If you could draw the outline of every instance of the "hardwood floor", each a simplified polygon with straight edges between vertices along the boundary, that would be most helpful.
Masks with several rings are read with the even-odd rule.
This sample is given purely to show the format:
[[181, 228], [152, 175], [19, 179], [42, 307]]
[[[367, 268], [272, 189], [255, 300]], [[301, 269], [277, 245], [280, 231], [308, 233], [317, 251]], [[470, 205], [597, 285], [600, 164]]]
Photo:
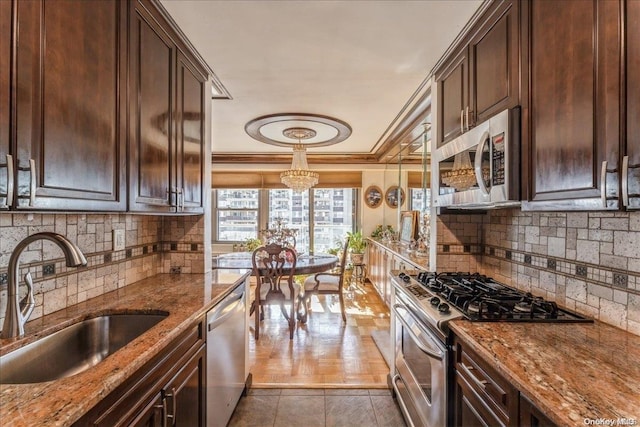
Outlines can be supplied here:
[[347, 315], [346, 326], [342, 320], [337, 296], [312, 296], [307, 324], [297, 323], [293, 339], [289, 339], [288, 324], [277, 305], [266, 309], [265, 319], [261, 324], [259, 341], [255, 341], [253, 333], [253, 316], [250, 322], [251, 328], [249, 347], [250, 372], [253, 376], [253, 388], [283, 388], [287, 387], [322, 388], [387, 388], [387, 375], [390, 370], [371, 336], [373, 331], [389, 331], [390, 320], [388, 309], [370, 284], [356, 284], [356, 290], [345, 292], [345, 304]]

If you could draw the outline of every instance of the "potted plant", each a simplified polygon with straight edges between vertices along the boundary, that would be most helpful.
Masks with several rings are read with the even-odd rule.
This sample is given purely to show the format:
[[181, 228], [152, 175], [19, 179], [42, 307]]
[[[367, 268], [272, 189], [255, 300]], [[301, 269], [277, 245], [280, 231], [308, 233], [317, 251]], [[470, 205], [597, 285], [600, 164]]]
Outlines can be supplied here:
[[348, 248], [350, 252], [350, 256], [351, 262], [355, 265], [359, 265], [363, 264], [364, 253], [366, 246], [366, 241], [365, 241], [361, 231], [357, 231], [352, 233], [350, 232], [346, 233], [349, 237], [349, 244]]
[[244, 248], [245, 246], [246, 251], [252, 252], [256, 249], [262, 246], [262, 241], [258, 238], [247, 238], [244, 243]]

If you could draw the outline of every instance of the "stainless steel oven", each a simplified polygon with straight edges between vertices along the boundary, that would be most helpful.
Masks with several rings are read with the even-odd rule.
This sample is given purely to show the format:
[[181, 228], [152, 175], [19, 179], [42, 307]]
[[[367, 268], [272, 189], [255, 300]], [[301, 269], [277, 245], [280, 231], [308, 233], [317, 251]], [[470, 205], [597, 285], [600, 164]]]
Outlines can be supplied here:
[[[463, 317], [461, 312], [438, 299], [416, 280], [404, 272], [392, 271], [391, 276], [393, 287], [391, 319], [394, 348], [394, 363], [392, 371], [392, 383], [395, 394], [408, 425], [415, 426], [440, 427], [448, 425], [449, 417], [448, 401], [451, 390], [449, 386], [449, 350], [447, 346], [448, 328], [447, 324], [450, 320]], [[420, 275], [433, 275], [434, 273], [421, 272]]]
[[430, 331], [429, 327], [421, 321], [415, 307], [400, 295], [396, 294], [393, 310], [395, 330], [395, 375], [393, 379], [393, 385], [396, 395], [408, 424], [416, 426], [445, 426], [447, 419], [447, 384], [446, 386], [448, 352], [446, 347], [434, 332]]

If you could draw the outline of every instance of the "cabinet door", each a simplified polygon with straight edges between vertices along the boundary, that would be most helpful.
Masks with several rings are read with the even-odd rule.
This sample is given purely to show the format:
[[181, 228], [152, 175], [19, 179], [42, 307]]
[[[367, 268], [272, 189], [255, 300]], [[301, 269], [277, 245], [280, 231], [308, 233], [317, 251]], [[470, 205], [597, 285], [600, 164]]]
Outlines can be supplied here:
[[628, 208], [635, 209], [640, 209], [640, 93], [640, 1], [626, 0], [626, 12], [625, 37], [626, 49], [626, 156], [625, 163], [629, 166], [624, 172], [623, 179], [627, 179], [627, 186], [628, 202], [624, 194], [624, 200]]
[[206, 355], [204, 345], [200, 350], [188, 361], [176, 375], [164, 388], [164, 394], [166, 401], [168, 417], [171, 421], [171, 426], [189, 426], [196, 427], [205, 425], [205, 402], [204, 398], [205, 382], [205, 372], [204, 367]]
[[463, 131], [463, 114], [469, 105], [468, 94], [468, 90], [469, 86], [468, 82], [469, 74], [468, 50], [466, 47], [444, 65], [442, 70], [436, 78], [438, 90], [438, 109], [437, 146], [440, 147], [446, 142], [460, 135]]
[[203, 179], [204, 143], [204, 92], [206, 76], [196, 70], [195, 66], [182, 54], [178, 54], [177, 81], [178, 81], [176, 114], [177, 134], [177, 160], [176, 164], [177, 184], [179, 191], [178, 210], [203, 213]]
[[6, 157], [10, 152], [10, 94], [11, 82], [10, 78], [12, 31], [12, 1], [0, 1], [0, 209], [8, 209], [9, 203], [7, 200], [8, 183], [10, 182], [9, 175], [11, 168], [8, 163], [12, 161]]
[[159, 392], [151, 402], [130, 422], [129, 426], [140, 427], [157, 427], [164, 426], [163, 419], [166, 409], [166, 404], [163, 400], [162, 393]]
[[125, 182], [125, 142], [126, 122], [122, 120], [126, 103], [126, 3], [118, 1], [84, 2], [62, 0], [53, 2], [39, 1], [16, 1], [17, 12], [15, 77], [16, 81], [14, 129], [17, 147], [14, 156], [17, 168], [18, 209], [124, 210], [127, 206], [124, 196]]
[[520, 427], [555, 427], [555, 424], [541, 411], [530, 402], [527, 398], [520, 396]]
[[474, 123], [481, 123], [502, 110], [513, 107], [519, 104], [519, 58], [518, 54], [519, 42], [519, 1], [505, 1], [489, 11], [483, 25], [470, 42], [470, 61], [471, 67], [470, 90], [471, 106]]
[[[550, 208], [609, 209], [617, 207], [617, 174], [620, 138], [620, 25], [619, 2], [589, 0], [560, 2], [531, 1], [529, 13], [530, 93], [530, 165], [530, 201], [546, 202]], [[601, 191], [609, 200], [605, 204], [601, 198]]]
[[176, 189], [171, 183], [171, 168], [173, 153], [174, 124], [173, 111], [175, 71], [175, 45], [168, 35], [157, 23], [152, 15], [139, 2], [134, 2], [131, 22], [130, 89], [130, 167], [129, 210], [136, 211], [172, 212], [177, 198]]

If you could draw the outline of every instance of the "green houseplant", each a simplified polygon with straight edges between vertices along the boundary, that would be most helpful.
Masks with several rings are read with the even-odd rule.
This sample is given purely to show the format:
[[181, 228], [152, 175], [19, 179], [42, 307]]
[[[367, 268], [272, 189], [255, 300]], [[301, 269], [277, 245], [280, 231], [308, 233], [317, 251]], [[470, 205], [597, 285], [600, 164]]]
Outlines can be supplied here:
[[354, 232], [348, 232], [347, 234], [349, 237], [349, 244], [348, 248], [350, 252], [351, 263], [359, 265], [363, 263], [363, 257], [367, 242], [365, 241], [361, 231]]
[[256, 238], [247, 238], [244, 243], [244, 248], [245, 246], [246, 251], [252, 252], [256, 249], [262, 246], [262, 242], [260, 239]]

